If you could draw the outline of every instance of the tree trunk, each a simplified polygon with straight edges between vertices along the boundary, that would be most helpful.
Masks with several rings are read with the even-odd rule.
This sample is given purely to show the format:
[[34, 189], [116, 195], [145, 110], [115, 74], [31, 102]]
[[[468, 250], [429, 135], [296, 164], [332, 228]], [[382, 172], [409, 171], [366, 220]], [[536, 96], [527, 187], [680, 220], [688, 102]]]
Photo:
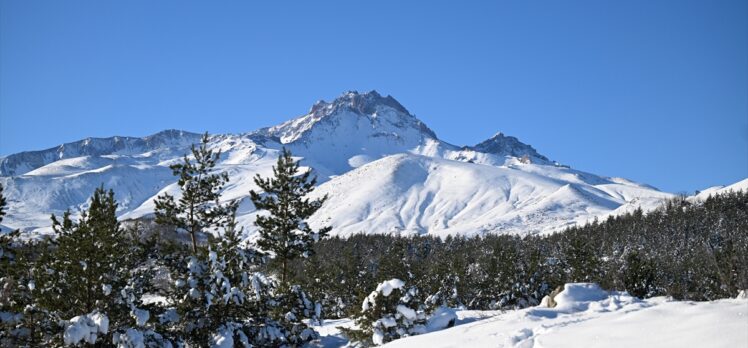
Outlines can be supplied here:
[[282, 273], [281, 284], [284, 288], [286, 284], [286, 275], [287, 263], [287, 259], [284, 257], [282, 261]]
[[190, 232], [193, 254], [196, 255], [197, 255], [197, 246], [196, 237], [196, 233], [194, 230]]
[[196, 231], [196, 225], [194, 213], [194, 204], [192, 201], [190, 204], [189, 216], [191, 240], [192, 242], [193, 255], [197, 255]]

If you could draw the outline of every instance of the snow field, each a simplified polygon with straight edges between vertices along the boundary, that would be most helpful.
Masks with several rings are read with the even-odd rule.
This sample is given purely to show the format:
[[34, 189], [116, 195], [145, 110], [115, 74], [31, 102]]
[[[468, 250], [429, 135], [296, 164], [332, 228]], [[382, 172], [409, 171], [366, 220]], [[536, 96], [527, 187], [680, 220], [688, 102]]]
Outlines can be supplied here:
[[486, 319], [427, 334], [405, 338], [388, 343], [384, 347], [514, 347], [518, 348], [537, 347], [600, 347], [604, 348], [635, 347], [748, 347], [748, 299], [730, 299], [708, 302], [672, 301], [662, 297], [640, 300], [625, 293], [603, 291], [593, 284], [567, 284], [564, 290], [556, 298], [559, 305], [555, 308], [536, 307], [502, 313]]

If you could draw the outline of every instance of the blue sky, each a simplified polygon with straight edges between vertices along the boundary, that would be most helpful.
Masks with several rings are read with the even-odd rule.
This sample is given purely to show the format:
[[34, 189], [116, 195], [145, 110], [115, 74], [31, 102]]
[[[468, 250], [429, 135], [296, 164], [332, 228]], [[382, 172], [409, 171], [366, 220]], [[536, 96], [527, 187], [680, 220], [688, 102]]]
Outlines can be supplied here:
[[516, 136], [552, 159], [596, 174], [626, 177], [670, 191], [689, 191], [748, 178], [748, 2], [743, 0], [663, 1], [381, 1], [267, 2], [231, 1], [62, 1], [0, 0], [0, 155], [44, 148], [90, 136], [147, 135], [166, 128], [237, 133], [275, 124], [306, 112], [316, 99], [332, 99], [346, 90], [375, 90], [392, 95], [435, 131], [440, 138], [457, 145], [474, 144], [499, 131]]

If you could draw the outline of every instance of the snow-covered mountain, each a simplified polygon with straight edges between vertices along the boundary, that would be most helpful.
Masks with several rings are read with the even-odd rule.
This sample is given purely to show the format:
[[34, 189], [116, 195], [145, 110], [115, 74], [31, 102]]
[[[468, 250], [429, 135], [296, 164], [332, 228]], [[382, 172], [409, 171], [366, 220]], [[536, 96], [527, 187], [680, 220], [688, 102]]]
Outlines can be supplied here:
[[[624, 179], [603, 177], [575, 170], [552, 161], [516, 138], [500, 133], [474, 146], [456, 146], [439, 139], [436, 134], [393, 98], [373, 91], [366, 93], [348, 92], [331, 102], [318, 101], [308, 113], [279, 125], [241, 134], [214, 135], [210, 146], [223, 152], [218, 169], [228, 171], [232, 179], [224, 193], [225, 199], [241, 199], [239, 222], [251, 233], [256, 212], [248, 197], [249, 189], [256, 189], [252, 179], [255, 174], [269, 175], [281, 148], [288, 148], [319, 176], [319, 186], [314, 195], [328, 195], [329, 199], [312, 219], [312, 225], [330, 224], [335, 234], [374, 233], [458, 234], [509, 233], [528, 234], [549, 232], [629, 207], [654, 205], [673, 195]], [[101, 185], [115, 190], [123, 220], [152, 215], [154, 198], [163, 191], [177, 193], [176, 182], [167, 166], [178, 161], [199, 138], [199, 134], [170, 130], [142, 138], [129, 137], [91, 138], [45, 150], [19, 153], [0, 159], [0, 182], [5, 186], [10, 206], [5, 225], [30, 231], [44, 231], [49, 224], [49, 215], [82, 208], [95, 188]]]
[[[11, 155], [0, 159], [0, 176], [10, 176], [21, 175], [55, 162], [71, 159], [90, 158], [99, 158], [110, 155], [131, 155], [146, 154], [150, 157], [159, 158], [167, 158], [175, 156], [170, 150], [182, 148], [199, 140], [201, 135], [175, 130], [167, 130], [142, 138], [129, 137], [89, 138], [40, 151], [29, 151]], [[58, 164], [62, 166], [74, 166], [81, 161], [72, 160], [64, 164]]]
[[708, 188], [696, 193], [694, 196], [689, 197], [689, 199], [694, 200], [703, 200], [707, 199], [711, 195], [722, 194], [731, 191], [748, 191], [748, 178], [727, 186], [716, 186]]

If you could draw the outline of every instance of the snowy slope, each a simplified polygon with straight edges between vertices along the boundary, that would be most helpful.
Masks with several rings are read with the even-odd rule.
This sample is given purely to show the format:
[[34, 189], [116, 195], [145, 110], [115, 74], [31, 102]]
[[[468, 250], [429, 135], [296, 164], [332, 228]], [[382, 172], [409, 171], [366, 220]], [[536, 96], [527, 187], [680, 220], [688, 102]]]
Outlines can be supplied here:
[[717, 186], [708, 188], [689, 198], [693, 200], [706, 200], [710, 195], [714, 195], [726, 193], [732, 191], [748, 191], [748, 178], [731, 185], [725, 186]]
[[[505, 166], [489, 166], [411, 154], [400, 154], [387, 157], [356, 169], [321, 185], [315, 195], [328, 194], [328, 201], [311, 221], [313, 226], [332, 225], [341, 236], [357, 233], [384, 232], [408, 234], [430, 233], [439, 235], [454, 234], [470, 235], [495, 232], [520, 234], [549, 232], [610, 212], [626, 202], [626, 198], [642, 196], [665, 199], [670, 195], [637, 186], [619, 185], [597, 177], [595, 186], [582, 180], [569, 169], [555, 166], [524, 164]], [[616, 194], [608, 193], [614, 186]]]
[[545, 308], [537, 307], [502, 313], [480, 321], [476, 321], [444, 330], [396, 340], [382, 347], [509, 347], [518, 348], [541, 347], [573, 348], [588, 347], [610, 348], [619, 347], [748, 347], [748, 299], [732, 299], [709, 302], [686, 302], [670, 301], [663, 297], [640, 300], [623, 293], [608, 293], [599, 289], [595, 284], [567, 284], [557, 298], [559, 305], [555, 308]]
[[74, 159], [81, 157], [96, 158], [102, 156], [115, 155], [147, 157], [151, 159], [170, 158], [183, 153], [185, 147], [200, 139], [200, 135], [176, 130], [166, 130], [150, 136], [139, 138], [118, 136], [107, 138], [89, 138], [45, 150], [23, 152], [0, 158], [0, 176], [24, 175], [33, 170], [61, 160]]
[[[521, 233], [543, 233], [642, 204], [655, 205], [672, 195], [625, 179], [601, 177], [559, 165], [517, 139], [500, 133], [474, 146], [455, 146], [444, 141], [393, 98], [373, 92], [365, 93], [348, 92], [331, 102], [320, 101], [306, 114], [279, 125], [241, 134], [216, 135], [211, 138], [210, 147], [223, 151], [217, 169], [229, 172], [231, 180], [224, 193], [224, 199], [242, 199], [239, 221], [251, 235], [256, 211], [247, 198], [250, 189], [256, 189], [252, 179], [255, 174], [268, 175], [281, 147], [288, 148], [320, 177], [317, 195], [329, 194], [329, 200], [312, 219], [315, 225], [331, 224], [335, 234], [369, 233], [444, 234]], [[15, 154], [0, 159], [0, 183], [8, 189], [9, 215], [3, 222], [10, 227], [43, 231], [49, 224], [49, 213], [59, 214], [69, 207], [74, 211], [85, 207], [86, 200], [96, 187], [103, 185], [114, 190], [120, 203], [120, 214], [123, 219], [133, 219], [153, 214], [153, 199], [162, 192], [178, 192], [168, 166], [179, 161], [199, 139], [199, 134], [171, 130], [143, 138], [121, 137], [87, 139], [44, 150]]]

